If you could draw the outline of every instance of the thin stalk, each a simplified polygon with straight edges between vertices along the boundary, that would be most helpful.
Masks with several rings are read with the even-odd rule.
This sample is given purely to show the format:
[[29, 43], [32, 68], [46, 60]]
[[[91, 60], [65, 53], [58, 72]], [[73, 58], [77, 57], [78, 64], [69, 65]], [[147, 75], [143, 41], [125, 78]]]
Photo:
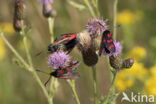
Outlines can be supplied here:
[[[116, 18], [117, 20], [117, 10], [118, 0], [114, 0], [113, 9], [113, 27], [116, 27], [117, 25]], [[116, 39], [116, 32], [117, 28], [114, 28], [113, 31], [113, 38]]]
[[78, 96], [76, 92], [75, 85], [75, 80], [71, 80], [73, 81], [68, 81], [69, 84], [72, 89], [73, 95], [74, 93], [74, 97], [75, 99], [77, 104], [81, 104], [80, 103]]
[[114, 75], [113, 76], [110, 88], [109, 89], [108, 93], [105, 100], [102, 104], [108, 104], [108, 100], [112, 93], [113, 95], [115, 90], [114, 85], [117, 74], [117, 72], [116, 72], [112, 74]]
[[28, 71], [31, 71], [33, 69], [30, 69], [29, 65], [27, 63], [20, 55], [9, 42], [5, 37], [2, 32], [0, 35], [6, 44], [15, 55], [22, 63]]
[[94, 93], [94, 104], [98, 104], [98, 93], [97, 86], [96, 73], [96, 66], [92, 66], [93, 75], [93, 79]]
[[95, 13], [89, 1], [88, 0], [84, 0], [84, 3], [87, 5], [90, 12], [93, 17], [96, 17]]
[[97, 18], [98, 17], [100, 17], [99, 7], [98, 4], [98, 0], [92, 0], [92, 3], [95, 8]]
[[43, 84], [42, 83], [36, 72], [33, 67], [32, 67], [28, 64], [27, 63], [15, 49], [9, 42], [2, 33], [0, 35], [6, 44], [15, 55], [21, 62], [25, 67], [25, 69], [31, 72], [32, 72], [33, 75], [36, 80], [41, 88], [42, 88], [44, 94], [48, 101], [48, 104], [54, 104], [49, 101], [51, 101], [47, 91]]
[[[54, 18], [49, 17], [48, 20], [49, 28], [50, 36], [50, 40], [52, 44], [54, 41]], [[55, 79], [53, 76], [52, 79], [50, 81], [49, 92], [50, 92], [49, 96], [51, 97], [51, 102], [53, 103], [54, 90], [53, 92], [54, 88]]]
[[27, 34], [26, 34], [24, 29], [24, 25], [22, 25], [22, 31], [19, 33], [21, 34], [23, 38], [23, 42], [26, 53], [28, 62], [31, 67], [33, 67], [32, 59], [27, 45]]
[[50, 35], [50, 40], [53, 44], [54, 38], [54, 30], [53, 32], [54, 26], [54, 18], [50, 18], [52, 17], [48, 18], [49, 29]]

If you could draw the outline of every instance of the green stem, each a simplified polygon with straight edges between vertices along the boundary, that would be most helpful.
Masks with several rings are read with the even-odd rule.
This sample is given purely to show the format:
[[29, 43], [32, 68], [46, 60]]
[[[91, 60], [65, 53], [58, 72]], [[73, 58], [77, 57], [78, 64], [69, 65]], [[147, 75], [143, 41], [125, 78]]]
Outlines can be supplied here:
[[[113, 8], [114, 6], [113, 11], [113, 27], [116, 27], [117, 25], [116, 18], [117, 20], [117, 10], [118, 0], [114, 0], [114, 4]], [[116, 32], [117, 28], [114, 28], [113, 30], [113, 34], [114, 36], [113, 37], [115, 41], [116, 38]]]
[[48, 19], [49, 29], [51, 42], [52, 44], [54, 41], [54, 30], [53, 32], [54, 26], [54, 18], [49, 17]]
[[88, 0], [84, 0], [84, 3], [87, 5], [90, 12], [93, 17], [96, 17], [95, 13], [91, 5]]
[[98, 104], [98, 93], [97, 86], [96, 73], [96, 66], [92, 66], [93, 75], [93, 79], [94, 93], [94, 104]]
[[70, 86], [72, 89], [72, 91], [73, 93], [77, 104], [81, 104], [80, 103], [78, 96], [76, 92], [75, 85], [75, 80], [70, 81], [69, 79], [68, 82]]
[[[52, 44], [54, 41], [54, 18], [50, 17], [48, 19], [49, 28], [50, 36], [50, 40]], [[50, 80], [49, 93], [50, 91], [49, 97], [50, 95], [51, 99], [52, 104], [53, 104], [53, 102], [54, 90], [53, 92], [54, 88], [55, 79], [53, 76], [51, 80]]]

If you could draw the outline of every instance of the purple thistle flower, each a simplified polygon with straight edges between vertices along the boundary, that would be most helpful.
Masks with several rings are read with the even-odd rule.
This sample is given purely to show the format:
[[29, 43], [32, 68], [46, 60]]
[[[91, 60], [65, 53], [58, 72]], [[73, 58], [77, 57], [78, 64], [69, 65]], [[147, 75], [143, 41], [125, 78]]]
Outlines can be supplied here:
[[115, 52], [111, 53], [108, 54], [108, 52], [107, 54], [105, 50], [103, 50], [103, 54], [106, 55], [113, 56], [111, 55], [116, 56], [117, 56], [119, 52], [121, 52], [122, 47], [120, 43], [121, 42], [118, 42], [114, 41], [115, 49], [116, 47]]
[[52, 68], [57, 69], [61, 67], [62, 68], [66, 68], [64, 67], [68, 66], [70, 60], [70, 56], [68, 55], [67, 54], [67, 53], [60, 51], [58, 52], [54, 52], [54, 53], [49, 55], [48, 60], [48, 62], [49, 66], [54, 67]]
[[[94, 18], [96, 19], [91, 19], [89, 20], [87, 26], [86, 24], [86, 28], [91, 35], [99, 35], [102, 34], [106, 29], [107, 31], [107, 26], [105, 22], [105, 21], [98, 19]], [[95, 37], [97, 36], [93, 36]]]
[[37, 0], [43, 4], [52, 3], [53, 3], [53, 0]]

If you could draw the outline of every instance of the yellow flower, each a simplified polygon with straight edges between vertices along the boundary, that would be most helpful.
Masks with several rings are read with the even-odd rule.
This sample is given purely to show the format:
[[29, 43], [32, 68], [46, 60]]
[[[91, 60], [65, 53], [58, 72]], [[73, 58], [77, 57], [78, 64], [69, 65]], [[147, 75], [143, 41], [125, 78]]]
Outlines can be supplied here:
[[151, 94], [156, 96], [156, 65], [154, 66], [150, 69], [150, 75], [149, 79], [146, 80], [145, 85], [145, 91], [147, 94]]
[[134, 78], [138, 79], [139, 80], [145, 80], [143, 79], [147, 76], [148, 72], [146, 68], [144, 67], [142, 63], [134, 62], [133, 66], [128, 70], [127, 71], [129, 74], [130, 75]]
[[133, 66], [129, 69], [124, 69], [120, 71], [119, 72], [117, 78], [115, 82], [115, 85], [118, 91], [123, 91], [127, 88], [132, 87], [134, 85], [134, 81], [137, 79], [138, 80], [142, 80], [140, 81], [144, 80], [145, 76], [147, 76], [147, 72], [148, 73], [146, 69], [143, 65], [143, 64], [136, 62], [135, 62]]
[[153, 77], [153, 76], [149, 78], [145, 83], [145, 91], [147, 94], [151, 94], [156, 96], [156, 77]]
[[0, 60], [2, 60], [5, 54], [5, 50], [4, 43], [1, 37], [0, 38]]
[[133, 24], [134, 23], [136, 19], [135, 18], [135, 14], [133, 13], [129, 10], [125, 10], [121, 11], [121, 12], [117, 14], [117, 22], [120, 24], [125, 24], [125, 25], [129, 24]]
[[4, 23], [0, 23], [0, 30], [5, 33], [8, 34], [12, 34], [16, 32], [14, 31], [12, 23], [6, 22], [2, 22]]
[[127, 56], [133, 58], [133, 59], [138, 61], [142, 59], [146, 56], [146, 52], [145, 48], [138, 46], [135, 47], [129, 52]]

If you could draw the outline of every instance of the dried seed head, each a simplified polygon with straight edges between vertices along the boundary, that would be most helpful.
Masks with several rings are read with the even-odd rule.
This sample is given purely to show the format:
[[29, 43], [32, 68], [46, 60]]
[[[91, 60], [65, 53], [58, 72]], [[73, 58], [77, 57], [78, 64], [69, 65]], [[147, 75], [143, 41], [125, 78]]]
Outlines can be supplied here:
[[123, 68], [131, 68], [134, 63], [134, 59], [130, 58], [129, 58], [125, 60], [124, 61], [122, 67]]
[[113, 56], [113, 55], [109, 57], [110, 64], [114, 69], [119, 70], [122, 68], [123, 62], [123, 61], [120, 55]]
[[93, 48], [90, 48], [85, 51], [82, 51], [83, 60], [86, 65], [89, 66], [94, 66], [98, 61], [98, 56]]
[[86, 30], [83, 31], [77, 34], [77, 38], [76, 36], [78, 42], [77, 45], [77, 46], [80, 51], [84, 51], [88, 50], [91, 46], [92, 44], [92, 40], [89, 34]]
[[48, 17], [52, 17], [56, 16], [56, 10], [53, 9], [51, 5], [51, 3], [45, 3], [47, 4], [43, 4], [43, 15], [48, 18]]

